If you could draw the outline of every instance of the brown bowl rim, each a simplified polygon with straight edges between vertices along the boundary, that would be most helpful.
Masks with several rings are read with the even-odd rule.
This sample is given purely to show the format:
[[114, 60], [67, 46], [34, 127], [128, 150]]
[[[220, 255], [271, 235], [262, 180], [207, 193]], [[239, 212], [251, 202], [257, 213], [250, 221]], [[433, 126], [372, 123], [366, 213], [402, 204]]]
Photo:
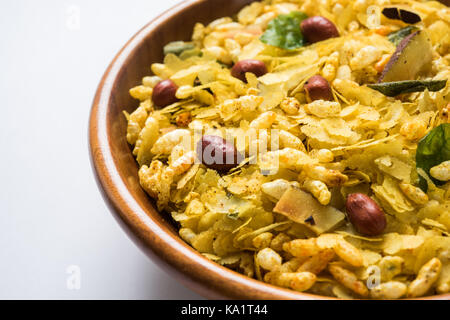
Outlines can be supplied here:
[[[143, 40], [164, 21], [176, 18], [182, 11], [195, 4], [212, 0], [186, 0], [169, 9], [151, 21], [133, 36], [122, 48], [110, 64], [99, 83], [92, 106], [89, 122], [89, 149], [91, 164], [99, 188], [106, 203], [116, 219], [133, 241], [164, 270], [169, 272], [185, 285], [206, 298], [220, 299], [275, 300], [335, 300], [336, 298], [298, 292], [274, 286], [245, 276], [209, 260], [184, 242], [181, 238], [173, 235], [164, 224], [154, 219], [141, 207], [136, 199], [127, 187], [119, 173], [113, 157], [107, 123], [107, 116], [110, 102], [116, 79], [121, 70], [126, 66], [127, 57], [137, 50]], [[419, 299], [450, 299], [450, 294], [423, 297]], [[159, 213], [153, 207], [153, 213]]]

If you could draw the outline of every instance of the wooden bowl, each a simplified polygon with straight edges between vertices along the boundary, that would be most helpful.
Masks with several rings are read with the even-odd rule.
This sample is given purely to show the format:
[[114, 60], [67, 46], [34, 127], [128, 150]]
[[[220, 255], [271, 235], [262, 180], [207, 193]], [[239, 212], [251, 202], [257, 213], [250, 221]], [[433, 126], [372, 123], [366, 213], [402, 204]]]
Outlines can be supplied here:
[[170, 216], [157, 211], [154, 203], [140, 186], [138, 179], [138, 167], [126, 139], [126, 121], [122, 111], [132, 112], [138, 106], [137, 101], [129, 97], [129, 89], [139, 84], [142, 78], [150, 73], [150, 65], [163, 59], [162, 47], [170, 41], [189, 39], [195, 22], [207, 23], [217, 18], [234, 14], [252, 0], [191, 0], [180, 3], [151, 22], [135, 35], [121, 50], [110, 65], [99, 85], [91, 112], [89, 130], [91, 160], [99, 187], [108, 205], [123, 228], [145, 253], [171, 274], [193, 290], [206, 297], [214, 299], [228, 298], [239, 299], [331, 299], [329, 298], [283, 289], [249, 278], [215, 263], [202, 256], [180, 238]]

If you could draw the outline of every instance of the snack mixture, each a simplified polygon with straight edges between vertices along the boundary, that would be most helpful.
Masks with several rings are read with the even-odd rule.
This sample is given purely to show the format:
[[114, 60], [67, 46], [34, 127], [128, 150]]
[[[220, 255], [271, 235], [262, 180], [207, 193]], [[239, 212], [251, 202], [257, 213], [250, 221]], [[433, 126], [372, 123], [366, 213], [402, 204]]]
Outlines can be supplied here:
[[164, 48], [164, 62], [151, 65], [153, 76], [146, 77], [129, 93], [141, 103], [132, 114], [126, 114], [128, 125], [127, 138], [140, 165], [139, 176], [141, 185], [156, 202], [159, 209], [170, 214], [179, 225], [179, 235], [195, 249], [211, 260], [253, 278], [292, 290], [342, 298], [394, 299], [419, 297], [450, 292], [450, 53], [450, 9], [437, 2], [398, 0], [297, 0], [287, 1], [267, 0], [249, 4], [235, 16], [218, 19], [207, 25], [196, 23], [190, 42], [179, 41], [170, 43]]

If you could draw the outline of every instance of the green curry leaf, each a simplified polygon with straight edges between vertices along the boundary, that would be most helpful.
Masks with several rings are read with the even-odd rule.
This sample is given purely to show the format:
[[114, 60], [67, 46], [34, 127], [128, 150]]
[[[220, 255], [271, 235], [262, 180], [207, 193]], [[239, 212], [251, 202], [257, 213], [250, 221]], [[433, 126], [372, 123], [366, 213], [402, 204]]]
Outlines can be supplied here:
[[[431, 168], [445, 161], [450, 160], [450, 123], [444, 123], [435, 128], [431, 131], [419, 142], [416, 154], [416, 167], [424, 170], [428, 175]], [[421, 186], [422, 189], [426, 190], [426, 185], [422, 181]], [[435, 179], [432, 180], [437, 184], [443, 184]]]
[[191, 42], [177, 41], [176, 41], [168, 43], [166, 46], [164, 46], [163, 52], [164, 50], [164, 55], [170, 54], [171, 53], [179, 56], [179, 55], [185, 51], [195, 49], [195, 45]]
[[418, 30], [418, 28], [414, 26], [408, 26], [404, 28], [402, 28], [394, 32], [388, 34], [388, 40], [393, 43], [397, 46], [405, 37]]
[[301, 31], [300, 26], [301, 22], [308, 17], [304, 12], [294, 11], [287, 14], [279, 15], [278, 17], [269, 22], [267, 29], [260, 39], [263, 43], [288, 50], [293, 50], [304, 46], [306, 42]]
[[372, 89], [376, 90], [389, 97], [394, 97], [400, 94], [425, 91], [427, 89], [433, 92], [438, 91], [442, 89], [446, 86], [447, 80], [405, 80], [401, 81], [389, 82], [384, 82], [373, 84], [368, 84], [367, 86]]

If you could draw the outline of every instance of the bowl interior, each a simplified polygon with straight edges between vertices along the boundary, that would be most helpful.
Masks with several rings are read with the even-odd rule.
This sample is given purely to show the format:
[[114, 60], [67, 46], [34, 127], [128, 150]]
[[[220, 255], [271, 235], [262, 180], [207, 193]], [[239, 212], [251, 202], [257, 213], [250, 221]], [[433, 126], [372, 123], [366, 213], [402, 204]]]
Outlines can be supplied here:
[[232, 16], [252, 0], [191, 0], [182, 3], [162, 15], [143, 28], [128, 42], [112, 62], [100, 84], [94, 102], [90, 122], [90, 145], [92, 162], [100, 188], [106, 201], [125, 230], [147, 254], [153, 257], [182, 281], [200, 294], [212, 298], [267, 299], [320, 299], [324, 297], [298, 293], [269, 285], [246, 277], [209, 261], [186, 244], [179, 237], [175, 225], [169, 215], [157, 211], [153, 202], [140, 186], [138, 178], [138, 167], [126, 139], [126, 131], [127, 123], [122, 111], [133, 112], [138, 105], [138, 101], [131, 98], [129, 89], [139, 84], [144, 76], [151, 74], [150, 65], [163, 59], [162, 47], [169, 42], [179, 40], [189, 40], [194, 26], [196, 22], [207, 23], [224, 16]]

